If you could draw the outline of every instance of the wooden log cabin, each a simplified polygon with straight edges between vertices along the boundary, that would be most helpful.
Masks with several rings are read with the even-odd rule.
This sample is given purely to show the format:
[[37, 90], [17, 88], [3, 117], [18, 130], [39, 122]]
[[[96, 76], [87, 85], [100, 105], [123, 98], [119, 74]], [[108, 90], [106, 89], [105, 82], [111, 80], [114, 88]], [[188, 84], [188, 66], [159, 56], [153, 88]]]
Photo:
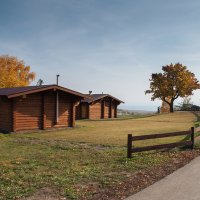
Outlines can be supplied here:
[[93, 119], [91, 120], [100, 119], [113, 118], [117, 118], [117, 107], [120, 103], [124, 103], [124, 102], [108, 94], [91, 94], [86, 96], [89, 97], [83, 100], [82, 100], [78, 106], [76, 106], [76, 119]]
[[80, 101], [84, 99], [85, 95], [75, 91], [56, 85], [45, 85], [41, 86], [33, 86], [10, 88], [0, 88], [0, 128], [1, 132], [12, 132], [32, 130], [42, 130], [52, 128], [69, 127], [73, 127], [75, 124], [75, 107]]

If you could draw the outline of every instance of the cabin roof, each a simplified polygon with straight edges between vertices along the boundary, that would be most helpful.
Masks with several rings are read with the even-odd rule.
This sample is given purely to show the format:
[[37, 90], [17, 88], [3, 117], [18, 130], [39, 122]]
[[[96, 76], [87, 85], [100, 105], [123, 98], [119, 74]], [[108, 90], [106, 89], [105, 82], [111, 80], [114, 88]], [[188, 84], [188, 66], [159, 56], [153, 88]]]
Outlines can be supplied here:
[[115, 100], [120, 103], [125, 103], [123, 101], [119, 100], [119, 99], [112, 96], [108, 94], [89, 94], [91, 95], [87, 94], [86, 96], [88, 97], [83, 100], [80, 102], [92, 103], [103, 98], [108, 97], [109, 97]]
[[4, 88], [0, 88], [0, 96], [5, 96], [9, 98], [11, 98], [27, 94], [31, 94], [33, 93], [40, 92], [52, 89], [59, 90], [70, 94], [84, 98], [88, 98], [87, 96], [83, 94], [69, 89], [61, 86], [55, 85], [42, 85], [40, 86], [26, 86], [22, 87]]

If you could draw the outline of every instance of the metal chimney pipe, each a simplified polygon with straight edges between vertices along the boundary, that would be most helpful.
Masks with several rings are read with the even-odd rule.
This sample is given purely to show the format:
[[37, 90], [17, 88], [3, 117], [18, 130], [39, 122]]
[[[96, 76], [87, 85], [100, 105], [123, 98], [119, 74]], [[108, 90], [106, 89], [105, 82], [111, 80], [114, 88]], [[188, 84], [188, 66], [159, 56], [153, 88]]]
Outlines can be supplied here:
[[[56, 91], [56, 124], [58, 124], [59, 120], [59, 94], [57, 89]], [[57, 74], [56, 77], [57, 75], [57, 82], [56, 82], [58, 86], [58, 84], [59, 76], [61, 75]]]
[[57, 86], [58, 84], [59, 76], [61, 76], [59, 74], [55, 76], [57, 76]]

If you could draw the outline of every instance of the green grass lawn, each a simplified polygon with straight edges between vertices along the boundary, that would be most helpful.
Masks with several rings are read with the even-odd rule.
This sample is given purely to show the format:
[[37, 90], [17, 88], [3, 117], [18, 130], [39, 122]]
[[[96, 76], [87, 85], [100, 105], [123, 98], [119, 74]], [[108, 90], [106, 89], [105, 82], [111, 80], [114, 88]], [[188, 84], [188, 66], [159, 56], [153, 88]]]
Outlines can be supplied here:
[[[193, 126], [196, 120], [196, 116], [188, 111], [179, 113], [167, 114], [136, 119], [91, 121], [87, 120], [81, 121], [77, 121], [77, 127], [72, 129], [70, 128], [64, 130], [33, 133], [0, 134], [0, 199], [18, 199], [21, 197], [31, 195], [39, 189], [46, 187], [54, 188], [62, 196], [72, 199], [79, 199], [86, 195], [89, 200], [92, 196], [99, 189], [109, 187], [124, 181], [129, 176], [139, 170], [157, 165], [161, 163], [166, 162], [170, 159], [169, 153], [139, 153], [134, 155], [132, 159], [126, 159], [126, 146], [127, 134], [130, 133], [137, 135], [155, 133], [159, 133], [186, 130]], [[176, 141], [182, 139], [176, 137], [172, 139], [165, 138], [165, 141], [156, 140], [156, 143]], [[140, 143], [137, 145], [144, 145], [148, 143]]]
[[[193, 125], [196, 120], [196, 116], [189, 112], [178, 112], [176, 113], [159, 115], [150, 117], [134, 119], [130, 119], [124, 120], [125, 119], [91, 121], [89, 120], [81, 120], [76, 122], [76, 128], [61, 130], [52, 132], [35, 133], [16, 135], [16, 137], [27, 137], [36, 139], [53, 140], [53, 141], [58, 140], [72, 142], [96, 144], [105, 145], [126, 146], [127, 140], [127, 134], [140, 135], [144, 134], [159, 133], [171, 132], [175, 131], [188, 130]], [[169, 139], [167, 140], [175, 140], [176, 138]]]

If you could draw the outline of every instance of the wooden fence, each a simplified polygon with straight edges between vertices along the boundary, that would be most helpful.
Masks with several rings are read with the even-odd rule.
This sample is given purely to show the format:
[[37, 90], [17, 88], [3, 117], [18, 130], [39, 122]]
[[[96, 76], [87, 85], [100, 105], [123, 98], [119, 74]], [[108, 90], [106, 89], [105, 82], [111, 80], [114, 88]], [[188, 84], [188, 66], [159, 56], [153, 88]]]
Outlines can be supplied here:
[[[130, 158], [132, 157], [132, 153], [154, 150], [167, 148], [184, 147], [182, 146], [190, 147], [192, 150], [194, 147], [194, 127], [191, 127], [191, 130], [185, 131], [168, 133], [158, 134], [145, 135], [137, 136], [132, 136], [132, 134], [128, 134], [127, 153], [127, 157]], [[155, 145], [151, 146], [137, 147], [133, 147], [133, 141], [145, 140], [152, 139], [161, 138], [179, 136], [183, 136], [181, 135], [185, 135], [189, 137], [189, 140], [172, 143]]]

